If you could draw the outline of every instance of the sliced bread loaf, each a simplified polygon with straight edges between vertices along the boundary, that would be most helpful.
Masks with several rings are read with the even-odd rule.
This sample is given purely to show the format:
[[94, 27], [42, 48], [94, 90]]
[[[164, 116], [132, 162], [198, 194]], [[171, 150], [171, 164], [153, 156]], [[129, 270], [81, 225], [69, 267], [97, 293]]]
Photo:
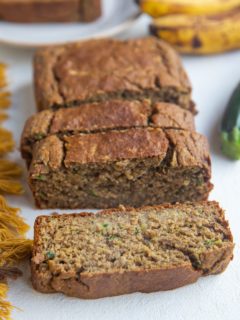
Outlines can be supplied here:
[[172, 289], [195, 282], [202, 275], [216, 274], [224, 271], [233, 255], [233, 247], [232, 236], [223, 212], [216, 202], [203, 202], [147, 207], [136, 209], [123, 207], [118, 209], [102, 211], [95, 215], [88, 213], [64, 215], [42, 216], [38, 217], [35, 223], [35, 231], [32, 261], [32, 281], [35, 289], [44, 293], [57, 292], [62, 292], [68, 295], [87, 299], [98, 298], [136, 292], [149, 292]]
[[178, 202], [207, 200], [212, 185], [210, 181], [211, 175], [211, 168], [207, 141], [205, 137], [197, 133], [190, 131], [173, 129], [143, 128], [132, 128], [132, 129], [103, 132], [91, 134], [78, 134], [60, 137], [52, 134], [34, 145], [33, 156], [29, 172], [29, 182], [37, 205], [41, 208], [111, 208], [122, 204], [136, 207], [144, 205], [151, 205], [166, 202]]
[[78, 107], [67, 108], [63, 108], [56, 110], [45, 110], [34, 115], [29, 118], [26, 123], [22, 134], [21, 145], [21, 152], [23, 157], [29, 165], [31, 160], [33, 147], [36, 142], [52, 134], [56, 134], [60, 136], [81, 133], [87, 133], [102, 132], [111, 130], [132, 128], [149, 126], [163, 128], [172, 128], [194, 130], [194, 117], [189, 111], [185, 110], [174, 104], [166, 103], [159, 103], [151, 104], [149, 100], [144, 100], [143, 102], [135, 101], [111, 100], [103, 102], [82, 105]]
[[101, 0], [0, 0], [0, 20], [22, 23], [35, 23], [58, 22], [72, 22], [76, 21], [89, 22], [97, 19], [101, 14]]
[[34, 63], [34, 69], [35, 89], [37, 105], [39, 110], [47, 109], [53, 107], [69, 107], [85, 103], [94, 102], [105, 101], [117, 98], [127, 100], [151, 99], [153, 101], [162, 101], [175, 103], [188, 110], [194, 113], [197, 112], [191, 100], [191, 87], [188, 78], [177, 54], [169, 45], [162, 41], [153, 37], [147, 37], [145, 38], [121, 41], [113, 39], [107, 39], [93, 40], [55, 47], [47, 47], [36, 52]]

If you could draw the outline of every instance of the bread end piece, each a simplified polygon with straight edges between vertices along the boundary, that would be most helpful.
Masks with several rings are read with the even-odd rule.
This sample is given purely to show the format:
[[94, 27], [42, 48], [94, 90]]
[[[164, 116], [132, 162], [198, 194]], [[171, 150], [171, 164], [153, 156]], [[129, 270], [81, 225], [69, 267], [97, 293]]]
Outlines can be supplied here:
[[[234, 246], [231, 233], [223, 211], [216, 202], [205, 202], [178, 204], [173, 205], [167, 204], [159, 206], [138, 208], [122, 208], [102, 211], [94, 215], [89, 213], [49, 216], [41, 216], [36, 219], [32, 266], [32, 281], [35, 289], [44, 293], [60, 292], [84, 299], [95, 299], [104, 297], [137, 292], [145, 293], [163, 290], [169, 290], [193, 283], [201, 276], [223, 272], [233, 257], [233, 250]], [[63, 226], [73, 224], [76, 233], [78, 226], [83, 223], [83, 230], [86, 230], [85, 219], [91, 220], [89, 225], [98, 225], [103, 221], [112, 221], [115, 226], [120, 225], [122, 231], [121, 217], [129, 217], [134, 226], [137, 220], [141, 221], [145, 214], [144, 222], [149, 223], [145, 218], [148, 214], [150, 223], [159, 221], [161, 226], [159, 233], [160, 246], [158, 250], [164, 249], [163, 254], [169, 255], [174, 251], [178, 252], [181, 262], [174, 265], [173, 260], [167, 258], [168, 263], [158, 264], [157, 260], [150, 268], [141, 267], [134, 270], [128, 269], [98, 271], [87, 271], [86, 266], [65, 270], [60, 267], [65, 264], [46, 262], [46, 257], [41, 247], [41, 239], [42, 229], [52, 222], [52, 226]], [[149, 228], [140, 231], [146, 235], [137, 241], [145, 243], [145, 237], [155, 230]], [[190, 243], [197, 241], [197, 245], [193, 247], [185, 242], [187, 238]], [[181, 242], [176, 234], [182, 227]], [[165, 234], [165, 228], [169, 223], [171, 227]], [[154, 215], [157, 210], [160, 220]], [[199, 230], [199, 234], [194, 233], [193, 229]], [[132, 225], [125, 225], [127, 231]], [[74, 253], [81, 256], [81, 250]], [[103, 240], [99, 239], [99, 249]], [[173, 228], [172, 222], [174, 222], [177, 229]], [[117, 243], [113, 242], [109, 249], [111, 251], [111, 246]], [[90, 245], [88, 253], [92, 250]], [[153, 254], [147, 249], [148, 254]], [[206, 225], [201, 224], [204, 220]], [[135, 233], [134, 237], [140, 236]], [[63, 253], [60, 245], [59, 250]], [[116, 246], [114, 253], [118, 250]], [[64, 263], [64, 258], [61, 254]]]
[[[74, 105], [92, 102], [96, 102], [119, 98], [126, 100], [137, 100], [150, 99], [153, 101], [165, 101], [175, 103], [195, 114], [196, 110], [194, 105], [191, 100], [191, 86], [186, 73], [176, 52], [166, 43], [153, 37], [146, 37], [146, 38], [123, 41], [111, 39], [92, 40], [55, 47], [49, 47], [36, 52], [34, 63], [34, 70], [35, 88], [37, 105], [39, 110], [50, 108], [55, 106], [62, 107], [70, 107]], [[104, 69], [99, 68], [99, 64], [104, 65]]]
[[49, 1], [36, 0], [32, 1], [18, 0], [5, 1], [0, 1], [0, 19], [7, 21], [21, 23], [37, 23], [60, 22], [66, 23], [69, 22], [90, 22], [95, 20], [100, 17], [102, 12], [101, 7], [101, 0], [54, 0], [56, 1], [48, 0]]

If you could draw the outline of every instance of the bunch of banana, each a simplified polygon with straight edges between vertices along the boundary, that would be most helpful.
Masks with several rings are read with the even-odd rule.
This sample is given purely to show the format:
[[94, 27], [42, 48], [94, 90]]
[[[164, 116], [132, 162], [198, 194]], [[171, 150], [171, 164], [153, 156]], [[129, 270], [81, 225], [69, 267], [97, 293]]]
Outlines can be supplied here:
[[152, 16], [159, 16], [153, 22], [150, 28], [151, 33], [157, 36], [175, 46], [177, 50], [183, 53], [194, 54], [210, 54], [219, 53], [240, 48], [240, 0], [152, 0], [138, 0], [144, 11], [151, 13]]
[[136, 0], [140, 7], [142, 11], [146, 13], [155, 18], [165, 15], [176, 14], [199, 15], [203, 15], [208, 14], [208, 15], [228, 12], [240, 6], [240, 0]]

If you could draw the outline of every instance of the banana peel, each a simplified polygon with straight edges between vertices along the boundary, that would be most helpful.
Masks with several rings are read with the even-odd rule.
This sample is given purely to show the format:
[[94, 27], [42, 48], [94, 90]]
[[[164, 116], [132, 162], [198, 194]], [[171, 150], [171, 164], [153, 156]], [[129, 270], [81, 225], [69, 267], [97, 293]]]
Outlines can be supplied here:
[[150, 32], [155, 35], [173, 45], [180, 53], [195, 54], [215, 54], [236, 49], [240, 49], [240, 9], [219, 15], [191, 16], [185, 14], [171, 15], [155, 19], [150, 27]]
[[224, 13], [231, 11], [236, 8], [240, 8], [240, 0], [136, 0], [140, 7], [143, 12], [148, 14], [154, 18], [157, 18], [166, 15], [177, 14], [200, 15], [208, 15]]

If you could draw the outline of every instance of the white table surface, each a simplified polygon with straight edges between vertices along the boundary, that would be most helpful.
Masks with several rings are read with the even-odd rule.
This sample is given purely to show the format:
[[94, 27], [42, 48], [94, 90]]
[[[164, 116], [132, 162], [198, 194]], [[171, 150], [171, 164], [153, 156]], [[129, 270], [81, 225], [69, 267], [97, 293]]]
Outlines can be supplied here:
[[[15, 310], [13, 314], [13, 320], [77, 320], [104, 320], [128, 319], [135, 320], [145, 319], [152, 320], [194, 320], [240, 320], [240, 247], [240, 161], [236, 162], [231, 161], [222, 156], [219, 146], [219, 123], [227, 102], [232, 91], [240, 79], [240, 51], [231, 53], [209, 57], [184, 57], [183, 62], [188, 72], [194, 88], [193, 95], [199, 110], [199, 114], [196, 119], [197, 129], [208, 137], [211, 149], [213, 172], [213, 182], [215, 186], [210, 198], [218, 201], [225, 210], [230, 223], [236, 245], [235, 250], [235, 258], [223, 274], [200, 279], [197, 283], [172, 291], [147, 294], [134, 294], [111, 298], [89, 301], [66, 297], [61, 294], [44, 295], [32, 290], [28, 265], [23, 266], [24, 276], [16, 281], [11, 281], [9, 298], [14, 305], [20, 307], [23, 311]], [[11, 47], [0, 46], [0, 60], [9, 63], [9, 78], [13, 95], [13, 105], [9, 112], [11, 116], [6, 126], [14, 131], [16, 141], [19, 146], [19, 139], [25, 120], [35, 112], [32, 84], [32, 73], [31, 62], [33, 51]], [[31, 194], [26, 186], [26, 192], [24, 196], [16, 197], [8, 197], [11, 204], [22, 208], [22, 214], [30, 225], [32, 226], [37, 215], [52, 212], [48, 210], [35, 210]], [[120, 37], [124, 38], [142, 36], [147, 33], [148, 17], [142, 17], [129, 32]], [[24, 166], [17, 148], [10, 157]], [[28, 235], [32, 238], [32, 228]], [[26, 174], [23, 180], [26, 185]]]

